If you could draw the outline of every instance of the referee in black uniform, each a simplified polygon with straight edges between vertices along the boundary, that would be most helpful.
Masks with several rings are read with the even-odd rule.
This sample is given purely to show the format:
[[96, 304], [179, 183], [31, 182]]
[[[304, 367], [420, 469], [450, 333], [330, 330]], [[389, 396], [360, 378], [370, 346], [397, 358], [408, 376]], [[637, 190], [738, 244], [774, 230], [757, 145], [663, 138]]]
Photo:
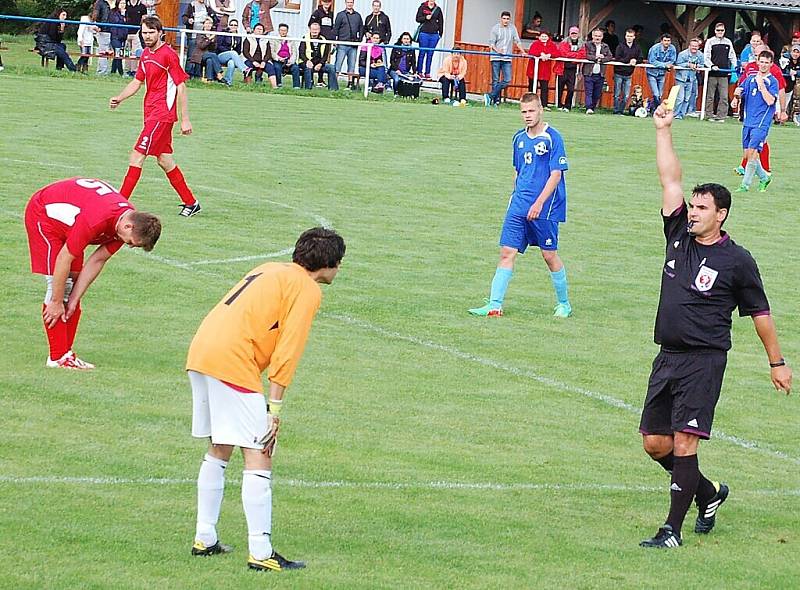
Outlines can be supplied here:
[[670, 548], [682, 545], [681, 526], [693, 499], [699, 508], [694, 532], [706, 534], [713, 528], [717, 509], [729, 494], [728, 486], [708, 480], [699, 470], [697, 456], [698, 440], [710, 438], [713, 418], [725, 371], [727, 352], [731, 346], [730, 331], [733, 311], [737, 308], [740, 316], [751, 316], [757, 333], [765, 348], [775, 389], [791, 393], [792, 371], [782, 357], [776, 331], [757, 266], [749, 252], [734, 242], [721, 228], [730, 211], [731, 195], [725, 187], [712, 183], [695, 186], [688, 204], [683, 199], [680, 164], [672, 144], [671, 127], [674, 115], [662, 105], [655, 113], [657, 163], [662, 190], [662, 210], [666, 247], [654, 341], [662, 347], [654, 361], [640, 423], [645, 451], [671, 474], [671, 498], [669, 516], [654, 537], [641, 542], [642, 547]]

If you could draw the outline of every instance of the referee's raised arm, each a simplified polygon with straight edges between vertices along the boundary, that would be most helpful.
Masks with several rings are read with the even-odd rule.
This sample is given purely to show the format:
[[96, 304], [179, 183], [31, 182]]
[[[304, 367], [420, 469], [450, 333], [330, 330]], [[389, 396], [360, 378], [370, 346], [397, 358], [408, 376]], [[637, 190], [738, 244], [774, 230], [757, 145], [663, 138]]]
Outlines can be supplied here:
[[684, 203], [684, 198], [681, 184], [682, 176], [680, 164], [672, 143], [671, 127], [673, 120], [673, 113], [662, 104], [655, 111], [653, 118], [656, 129], [656, 156], [660, 182], [662, 186], [662, 215], [669, 216]]

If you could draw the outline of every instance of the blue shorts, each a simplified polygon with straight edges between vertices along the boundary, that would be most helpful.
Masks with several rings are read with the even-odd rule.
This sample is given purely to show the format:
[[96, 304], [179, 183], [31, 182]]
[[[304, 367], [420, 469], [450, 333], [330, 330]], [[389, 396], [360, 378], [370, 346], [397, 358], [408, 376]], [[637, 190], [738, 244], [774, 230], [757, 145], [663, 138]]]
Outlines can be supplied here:
[[766, 141], [769, 130], [769, 127], [745, 127], [742, 128], [742, 145], [743, 149], [756, 149], [760, 154]]
[[499, 245], [514, 248], [523, 254], [528, 246], [535, 246], [543, 250], [557, 250], [559, 226], [558, 222], [541, 219], [528, 221], [525, 214], [517, 214], [509, 209], [504, 220]]

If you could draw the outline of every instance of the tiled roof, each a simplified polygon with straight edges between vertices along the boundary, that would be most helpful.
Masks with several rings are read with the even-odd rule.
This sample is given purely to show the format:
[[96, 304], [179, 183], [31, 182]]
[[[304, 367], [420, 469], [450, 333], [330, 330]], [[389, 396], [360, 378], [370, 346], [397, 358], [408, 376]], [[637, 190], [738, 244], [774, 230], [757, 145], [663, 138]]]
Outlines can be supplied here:
[[711, 7], [761, 10], [768, 10], [784, 12], [800, 13], [800, 0], [659, 0], [661, 1], [679, 4], [691, 4]]

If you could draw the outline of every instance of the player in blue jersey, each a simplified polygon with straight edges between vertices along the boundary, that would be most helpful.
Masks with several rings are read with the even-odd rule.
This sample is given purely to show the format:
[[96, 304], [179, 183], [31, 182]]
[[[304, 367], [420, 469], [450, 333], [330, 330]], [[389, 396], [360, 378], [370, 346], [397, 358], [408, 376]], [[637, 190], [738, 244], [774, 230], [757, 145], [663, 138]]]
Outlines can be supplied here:
[[510, 199], [500, 238], [500, 259], [491, 285], [490, 298], [485, 306], [468, 310], [471, 315], [488, 317], [503, 316], [502, 306], [507, 288], [513, 273], [514, 262], [518, 253], [524, 253], [528, 246], [538, 246], [550, 271], [557, 302], [554, 311], [554, 317], [567, 318], [573, 313], [568, 297], [566, 271], [557, 251], [559, 223], [566, 222], [566, 189], [564, 173], [569, 167], [561, 134], [542, 120], [543, 108], [538, 94], [528, 93], [521, 97], [520, 106], [525, 128], [516, 133], [513, 140], [513, 162], [516, 173], [515, 187]]
[[778, 80], [769, 72], [773, 62], [772, 52], [764, 50], [758, 56], [758, 71], [748, 75], [747, 79], [736, 89], [731, 106], [735, 109], [744, 95], [744, 125], [742, 131], [742, 144], [747, 162], [744, 177], [740, 187], [734, 192], [747, 192], [755, 177], [759, 178], [759, 192], [764, 192], [771, 181], [771, 176], [762, 168], [759, 155], [764, 146], [776, 109], [779, 90]]

